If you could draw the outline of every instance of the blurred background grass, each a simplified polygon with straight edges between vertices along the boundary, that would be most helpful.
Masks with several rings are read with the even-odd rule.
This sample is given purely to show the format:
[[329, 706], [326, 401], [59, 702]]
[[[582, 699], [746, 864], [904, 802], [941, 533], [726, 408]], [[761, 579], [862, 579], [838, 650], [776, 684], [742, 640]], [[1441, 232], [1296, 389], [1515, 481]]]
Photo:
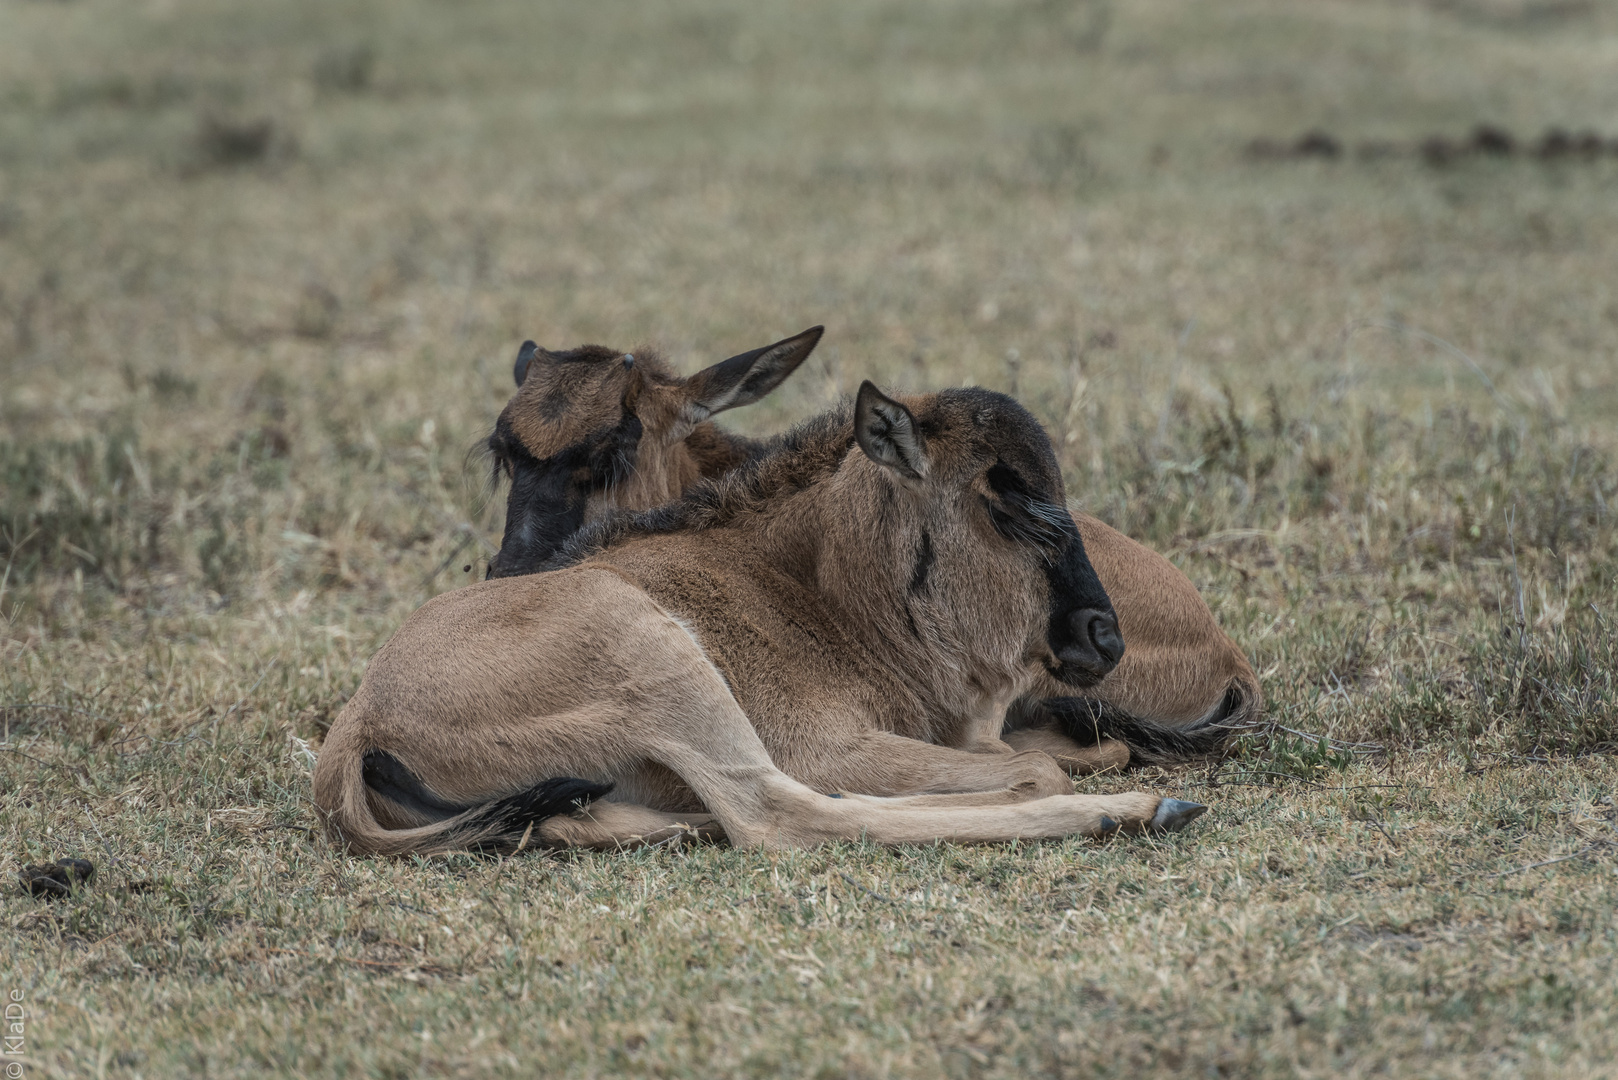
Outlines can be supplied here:
[[[584, 6], [531, 4], [8, 4], [0, 65], [0, 373], [0, 544], [12, 647], [85, 620], [169, 608], [244, 612], [276, 596], [407, 609], [487, 554], [500, 520], [473, 449], [507, 393], [515, 343], [659, 345], [689, 368], [823, 320], [830, 334], [809, 371], [732, 422], [756, 432], [780, 429], [870, 378], [916, 390], [973, 381], [1020, 395], [1054, 432], [1075, 501], [1182, 562], [1236, 633], [1292, 617], [1259, 600], [1287, 580], [1360, 607], [1448, 623], [1503, 595], [1502, 561], [1529, 559], [1558, 596], [1512, 617], [1550, 627], [1610, 591], [1612, 465], [1618, 144], [1589, 158], [1472, 155], [1434, 165], [1416, 147], [1494, 123], [1527, 142], [1545, 128], [1596, 129], [1617, 113], [1618, 12], [1606, 5], [1489, 0], [1424, 5], [1085, 3]], [[1341, 155], [1255, 159], [1244, 146], [1324, 129]], [[1297, 670], [1295, 649], [1246, 639], [1276, 676]]]
[[[817, 357], [776, 396], [726, 420], [751, 432], [780, 430], [871, 378], [910, 390], [973, 382], [1018, 394], [1052, 431], [1074, 501], [1176, 559], [1255, 661], [1282, 723], [1462, 763], [1543, 760], [1567, 767], [1615, 741], [1618, 328], [1618, 7], [1575, 0], [1244, 2], [735, 3], [0, 2], [0, 704], [7, 737], [8, 852], [52, 858], [68, 837], [131, 862], [177, 860], [169, 829], [203, 846], [213, 808], [249, 800], [303, 820], [285, 736], [318, 739], [375, 649], [425, 597], [479, 575], [504, 510], [474, 449], [506, 397], [516, 344], [658, 346], [687, 370], [817, 323], [829, 326]], [[1435, 136], [1461, 147], [1480, 123], [1515, 134], [1519, 153], [1422, 154]], [[1283, 741], [1253, 775], [1311, 775], [1337, 758]], [[1551, 127], [1610, 140], [1586, 155], [1528, 152]], [[69, 796], [108, 806], [103, 838], [48, 811]], [[148, 949], [67, 973], [160, 963], [164, 916], [150, 915]], [[1310, 129], [1327, 133], [1338, 154], [1249, 153], [1255, 139], [1286, 147]], [[1478, 1032], [1518, 1023], [1515, 1006], [1477, 1004]], [[1540, 815], [1495, 808], [1488, 815], [1532, 836]], [[313, 909], [289, 924], [314, 935], [339, 916]], [[256, 877], [250, 926], [278, 894]]]

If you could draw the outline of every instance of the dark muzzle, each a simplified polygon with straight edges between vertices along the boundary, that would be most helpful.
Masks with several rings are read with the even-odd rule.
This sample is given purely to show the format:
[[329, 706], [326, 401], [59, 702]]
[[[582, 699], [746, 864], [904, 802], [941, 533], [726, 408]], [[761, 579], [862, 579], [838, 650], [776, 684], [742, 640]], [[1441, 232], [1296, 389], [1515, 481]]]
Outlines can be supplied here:
[[1073, 666], [1098, 681], [1112, 671], [1121, 659], [1126, 649], [1114, 612], [1089, 608], [1083, 608], [1071, 612], [1068, 617], [1070, 634], [1057, 655], [1064, 666]]
[[534, 573], [583, 526], [588, 490], [566, 463], [536, 462], [529, 459], [516, 463], [508, 503], [506, 524], [500, 548], [489, 564], [488, 578], [516, 576]]

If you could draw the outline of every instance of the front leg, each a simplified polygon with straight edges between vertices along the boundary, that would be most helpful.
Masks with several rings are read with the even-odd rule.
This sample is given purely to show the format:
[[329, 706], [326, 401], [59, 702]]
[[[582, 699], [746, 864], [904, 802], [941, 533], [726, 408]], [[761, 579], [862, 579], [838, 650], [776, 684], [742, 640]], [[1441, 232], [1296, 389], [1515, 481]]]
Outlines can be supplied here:
[[1105, 738], [1090, 746], [1082, 746], [1072, 739], [1052, 728], [1040, 727], [1006, 732], [1002, 742], [1015, 751], [1038, 751], [1050, 755], [1068, 773], [1075, 776], [1087, 775], [1108, 771], [1121, 771], [1128, 766], [1130, 759], [1130, 748], [1121, 741]]
[[846, 792], [883, 797], [1011, 792], [1019, 801], [1072, 793], [1072, 783], [1053, 757], [1041, 752], [1019, 752], [1001, 742], [999, 753], [981, 753], [936, 745], [884, 732], [868, 732], [803, 748], [780, 748], [772, 755], [782, 770], [808, 786], [824, 792]]

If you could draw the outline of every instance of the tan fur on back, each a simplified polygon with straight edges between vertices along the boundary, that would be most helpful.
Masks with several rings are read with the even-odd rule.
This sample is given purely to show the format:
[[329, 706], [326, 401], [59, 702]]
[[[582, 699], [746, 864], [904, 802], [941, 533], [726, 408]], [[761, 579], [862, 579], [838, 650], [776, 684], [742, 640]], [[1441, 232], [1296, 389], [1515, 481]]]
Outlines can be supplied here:
[[1089, 693], [1130, 713], [1170, 724], [1188, 724], [1209, 714], [1234, 682], [1243, 688], [1256, 712], [1262, 702], [1258, 681], [1245, 655], [1219, 626], [1207, 604], [1190, 580], [1165, 558], [1090, 515], [1073, 514], [1092, 564], [1114, 604], [1127, 649], [1120, 665]]

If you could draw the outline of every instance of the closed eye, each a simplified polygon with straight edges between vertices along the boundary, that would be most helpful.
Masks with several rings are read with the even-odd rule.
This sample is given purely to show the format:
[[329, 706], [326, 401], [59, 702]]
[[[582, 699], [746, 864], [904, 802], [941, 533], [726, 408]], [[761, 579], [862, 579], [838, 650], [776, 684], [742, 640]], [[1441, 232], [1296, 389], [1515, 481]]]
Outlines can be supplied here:
[[997, 462], [985, 474], [986, 483], [998, 498], [985, 501], [994, 527], [1009, 540], [1053, 551], [1062, 548], [1072, 523], [1068, 511], [1039, 496], [1015, 470], [1001, 462]]

